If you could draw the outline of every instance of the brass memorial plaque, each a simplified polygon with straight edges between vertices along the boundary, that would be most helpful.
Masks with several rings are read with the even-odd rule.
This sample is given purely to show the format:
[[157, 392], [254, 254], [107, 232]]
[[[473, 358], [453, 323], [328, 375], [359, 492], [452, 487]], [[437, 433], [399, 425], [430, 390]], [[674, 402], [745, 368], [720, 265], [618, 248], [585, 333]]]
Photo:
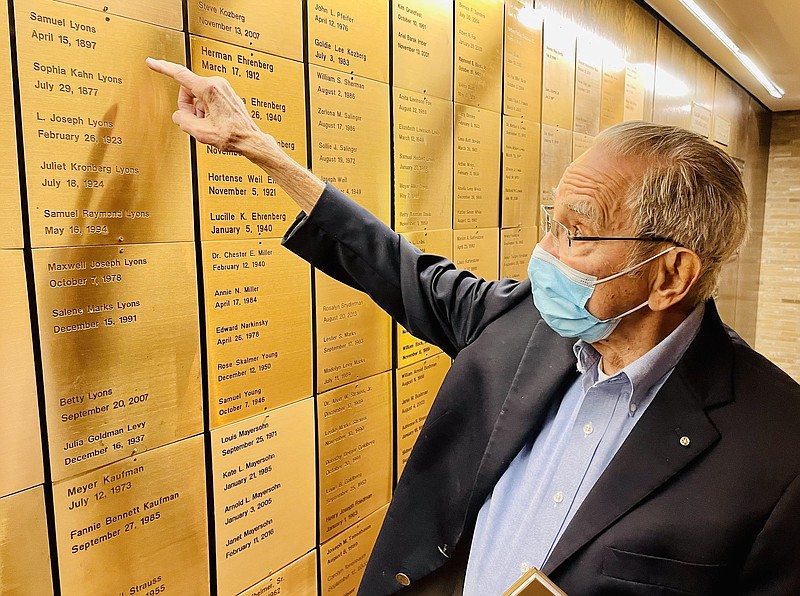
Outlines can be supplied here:
[[[188, 0], [187, 4], [189, 28], [190, 33], [242, 46], [250, 49], [263, 51], [300, 61], [303, 59], [302, 17], [302, 2], [298, 0], [269, 0], [269, 2], [254, 2], [250, 0]], [[236, 89], [240, 92], [237, 84]]]
[[[628, 63], [626, 67], [625, 82], [625, 103], [623, 117], [623, 121], [651, 119], [645, 112], [645, 88], [647, 84], [652, 88], [653, 83], [652, 79], [654, 71], [651, 66], [650, 76], [646, 65], [634, 64]], [[650, 111], [652, 113], [652, 105]]]
[[576, 54], [574, 105], [574, 131], [594, 136], [599, 133], [601, 116], [601, 100], [603, 88], [603, 56], [597, 42], [590, 38], [577, 38]]
[[392, 58], [393, 84], [396, 92], [398, 88], [416, 91], [429, 96], [452, 101], [453, 65], [453, 0], [392, 0], [393, 30], [393, 39], [394, 49]]
[[[403, 367], [422, 360], [441, 351], [438, 347], [415, 337], [397, 323], [396, 344], [396, 367]], [[443, 230], [411, 232], [403, 233], [404, 238], [423, 252], [443, 256], [452, 260], [452, 230], [448, 229]]]
[[690, 130], [691, 130], [707, 138], [709, 138], [711, 134], [712, 122], [712, 110], [704, 106], [692, 101], [692, 108]]
[[283, 594], [290, 596], [317, 596], [317, 552], [316, 548], [310, 552], [276, 572], [257, 584], [242, 592], [240, 596], [276, 596]]
[[142, 245], [85, 247], [66, 249], [36, 249], [33, 254], [52, 473], [54, 480], [63, 479], [200, 432], [203, 428], [195, 255], [193, 243], [163, 243]]
[[316, 309], [317, 391], [321, 392], [391, 369], [391, 318], [376, 305], [366, 294], [346, 286], [321, 272], [316, 271]]
[[325, 596], [350, 596], [356, 592], [363, 576], [363, 572], [376, 541], [388, 507], [387, 505], [326, 543], [320, 545], [320, 568], [322, 592]]
[[497, 112], [502, 112], [502, 84], [504, 17], [504, 0], [455, 0], [455, 13], [454, 101]]
[[573, 122], [573, 112], [575, 73], [576, 39], [574, 34], [562, 23], [552, 15], [548, 15], [544, 27], [543, 42], [542, 91], [542, 123], [566, 129], [571, 129]]
[[503, 229], [501, 233], [501, 277], [522, 280], [527, 279], [527, 270], [531, 255], [537, 241], [538, 227], [519, 227], [510, 229]]
[[278, 239], [203, 243], [203, 258], [209, 382], [209, 426], [215, 428], [312, 395], [312, 356], [310, 268], [308, 264], [281, 246]]
[[[604, 130], [612, 125], [622, 122], [624, 117], [626, 73], [626, 55], [624, 49], [625, 25], [628, 0], [605, 1], [597, 3], [597, 17], [603, 47], [602, 54], [602, 71], [603, 75], [600, 130]], [[589, 134], [597, 134], [586, 131], [580, 131]]]
[[[240, 48], [232, 45], [191, 36], [192, 65], [196, 73], [203, 75], [220, 75], [228, 78], [241, 96], [255, 122], [271, 135], [292, 158], [304, 165], [307, 158], [304, 69], [302, 63]], [[200, 203], [201, 236], [204, 240], [219, 239], [278, 238], [282, 236], [298, 211], [296, 204], [267, 173], [240, 155], [221, 151], [209, 145], [197, 144], [197, 178]]]
[[389, 101], [389, 88], [387, 84], [314, 66], [309, 66], [312, 152], [312, 169], [316, 175], [331, 183], [365, 207], [385, 223], [390, 222], [391, 206], [391, 139]]
[[220, 594], [237, 594], [310, 550], [316, 543], [316, 473], [313, 398], [308, 399], [211, 431], [217, 579]]
[[471, 272], [477, 277], [489, 280], [496, 280], [499, 276], [499, 228], [489, 228], [487, 229], [465, 230], [457, 230], [453, 232], [454, 249], [453, 253], [455, 266]]
[[595, 137], [577, 132], [574, 132], [572, 136], [572, 159], [575, 160], [586, 151], [590, 148], [594, 141]]
[[126, 17], [179, 30], [183, 27], [181, 2], [177, 0], [59, 0], [65, 3], [100, 11], [107, 14]]
[[542, 204], [552, 204], [552, 194], [557, 186], [565, 170], [572, 161], [572, 131], [562, 129], [547, 125], [542, 125], [541, 146], [541, 173], [540, 177], [541, 199]]
[[394, 217], [395, 229], [399, 231], [444, 229], [452, 227], [453, 104], [449, 101], [404, 90], [394, 87]]
[[542, 61], [542, 17], [539, 11], [534, 10], [532, 0], [506, 0], [504, 71], [504, 103], [503, 112], [509, 115], [518, 116], [536, 123], [540, 122], [541, 110]]
[[0, 248], [21, 248], [23, 244], [17, 153], [15, 111], [10, 56], [8, 5], [4, 3], [0, 8], [0, 105], [6, 106], [0, 113]]
[[32, 246], [53, 246], [177, 241], [193, 239], [189, 139], [170, 119], [178, 89], [175, 83], [143, 66], [145, 58], [152, 55], [182, 63], [184, 58], [184, 40], [182, 32], [47, 0], [32, 0], [16, 5], [16, 27], [25, 156]]
[[396, 429], [397, 445], [397, 457], [396, 466], [398, 479], [404, 468], [433, 402], [450, 367], [451, 361], [447, 354], [440, 353], [422, 361], [397, 370], [397, 403], [396, 407], [397, 415]]
[[392, 383], [391, 372], [387, 372], [317, 395], [317, 406], [319, 458], [319, 520], [320, 542], [325, 542], [390, 501], [392, 486]]
[[165, 594], [202, 594], [208, 591], [209, 573], [204, 450], [202, 434], [121, 461], [53, 485], [56, 541], [62, 593], [86, 596]]
[[0, 498], [0, 587], [0, 592], [5, 595], [28, 595], [45, 596], [53, 594], [50, 554], [43, 486], [39, 486]]
[[499, 193], [501, 138], [501, 117], [500, 113], [460, 104], [455, 104], [454, 147], [454, 170], [453, 229], [497, 227], [499, 220]]
[[0, 497], [44, 482], [41, 455], [41, 441], [36, 380], [35, 376], [25, 267], [22, 250], [0, 250], [0, 269], [3, 281], [0, 285], [0, 378], [4, 379], [0, 392], [0, 401], [3, 405], [3, 415], [0, 419]]
[[503, 167], [502, 190], [502, 227], [536, 226], [538, 221], [539, 168], [540, 164], [540, 124], [521, 118], [503, 115]]
[[657, 28], [657, 19], [633, 0], [627, 0], [625, 14], [624, 33], [627, 55], [624, 120], [652, 120]]
[[310, 63], [324, 66], [348, 73], [382, 82], [388, 83], [389, 63], [389, 43], [388, 39], [389, 23], [389, 2], [365, 2], [361, 0], [316, 0], [308, 3], [308, 37], [309, 59]]

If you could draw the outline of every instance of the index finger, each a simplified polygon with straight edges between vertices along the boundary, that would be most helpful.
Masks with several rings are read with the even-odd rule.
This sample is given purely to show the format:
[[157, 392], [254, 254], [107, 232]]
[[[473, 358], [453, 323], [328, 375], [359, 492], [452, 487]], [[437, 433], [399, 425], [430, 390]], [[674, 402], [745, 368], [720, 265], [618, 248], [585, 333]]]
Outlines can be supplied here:
[[201, 86], [203, 78], [182, 65], [164, 60], [158, 60], [151, 58], [147, 58], [146, 63], [149, 68], [156, 72], [169, 76], [188, 89], [193, 92]]

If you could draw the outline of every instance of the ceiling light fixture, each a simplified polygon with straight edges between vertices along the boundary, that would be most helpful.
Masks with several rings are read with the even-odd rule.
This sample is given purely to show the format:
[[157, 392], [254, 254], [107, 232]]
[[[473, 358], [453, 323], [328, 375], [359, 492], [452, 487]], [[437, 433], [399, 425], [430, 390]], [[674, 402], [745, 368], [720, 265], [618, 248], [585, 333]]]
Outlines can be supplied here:
[[716, 37], [726, 46], [747, 69], [764, 87], [773, 97], [780, 99], [784, 94], [784, 90], [770, 80], [755, 64], [725, 33], [697, 4], [694, 0], [680, 0], [683, 5]]

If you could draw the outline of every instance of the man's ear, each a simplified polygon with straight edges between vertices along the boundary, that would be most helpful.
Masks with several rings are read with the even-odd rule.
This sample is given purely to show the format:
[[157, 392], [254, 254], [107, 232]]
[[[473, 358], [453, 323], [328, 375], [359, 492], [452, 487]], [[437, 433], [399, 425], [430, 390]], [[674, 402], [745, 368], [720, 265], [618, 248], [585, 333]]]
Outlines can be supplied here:
[[699, 255], [690, 250], [682, 247], [678, 247], [666, 254], [656, 262], [651, 279], [651, 291], [648, 302], [651, 310], [658, 311], [663, 311], [681, 302], [691, 291], [700, 277], [702, 265]]

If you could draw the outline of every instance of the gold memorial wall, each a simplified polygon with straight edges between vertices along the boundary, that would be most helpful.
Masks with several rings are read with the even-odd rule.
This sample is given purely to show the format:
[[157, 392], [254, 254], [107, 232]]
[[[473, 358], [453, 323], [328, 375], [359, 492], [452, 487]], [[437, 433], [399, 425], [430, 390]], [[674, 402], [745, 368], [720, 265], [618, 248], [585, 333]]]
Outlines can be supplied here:
[[[749, 99], [740, 88], [634, 0], [397, 0], [367, 3], [354, 0], [157, 0], [14, 0], [0, 9], [0, 96], [0, 152], [0, 346], [6, 415], [0, 423], [0, 527], [1, 593], [119, 594], [348, 595], [356, 590], [392, 494], [451, 362], [449, 355], [398, 326], [365, 295], [326, 276], [281, 247], [279, 240], [300, 210], [270, 176], [240, 156], [191, 142], [170, 120], [179, 86], [143, 66], [147, 56], [169, 59], [230, 80], [256, 123], [295, 159], [351, 196], [424, 252], [442, 255], [479, 277], [524, 279], [531, 250], [538, 238], [539, 204], [548, 203], [565, 167], [587, 149], [602, 129], [622, 120], [645, 119], [692, 128], [747, 163], [761, 159], [744, 116]], [[736, 291], [749, 276], [739, 261], [727, 265], [719, 310], [740, 323]]]

